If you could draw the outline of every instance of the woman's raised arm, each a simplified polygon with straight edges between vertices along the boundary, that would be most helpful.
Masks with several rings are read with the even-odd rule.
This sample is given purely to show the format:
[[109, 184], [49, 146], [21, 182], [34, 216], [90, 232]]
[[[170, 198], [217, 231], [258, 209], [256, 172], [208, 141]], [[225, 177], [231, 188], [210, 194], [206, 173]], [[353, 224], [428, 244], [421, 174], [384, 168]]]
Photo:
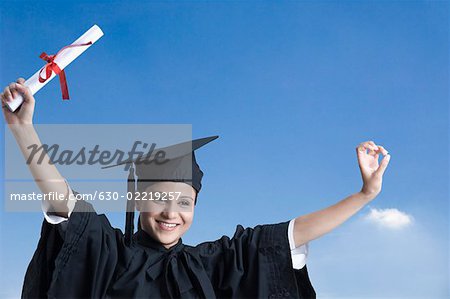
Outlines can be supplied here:
[[[17, 143], [26, 161], [29, 159], [31, 152], [31, 145], [35, 145], [39, 147], [42, 145], [38, 135], [33, 126], [33, 117], [35, 104], [35, 100], [28, 87], [24, 85], [25, 80], [20, 77], [17, 81], [10, 84], [1, 92], [2, 107], [4, 118], [16, 140]], [[58, 215], [64, 217], [68, 217], [69, 210], [67, 206], [68, 188], [64, 179], [54, 165], [49, 163], [49, 158], [47, 154], [39, 164], [37, 159], [32, 159], [28, 164], [30, 170], [38, 186], [44, 195], [53, 192], [60, 194], [65, 194], [64, 200], [53, 200], [49, 202], [52, 210]], [[11, 101], [18, 94], [22, 94], [24, 101], [20, 108], [13, 113], [5, 106], [5, 103]]]
[[[358, 162], [363, 181], [363, 186], [361, 191], [351, 195], [331, 206], [321, 210], [295, 218], [294, 237], [296, 247], [300, 246], [325, 234], [333, 230], [352, 216], [373, 199], [380, 193], [382, 185], [382, 178], [390, 160], [390, 156], [384, 147], [377, 145], [372, 141], [362, 142], [356, 149]], [[378, 162], [380, 152], [384, 156], [380, 164]]]

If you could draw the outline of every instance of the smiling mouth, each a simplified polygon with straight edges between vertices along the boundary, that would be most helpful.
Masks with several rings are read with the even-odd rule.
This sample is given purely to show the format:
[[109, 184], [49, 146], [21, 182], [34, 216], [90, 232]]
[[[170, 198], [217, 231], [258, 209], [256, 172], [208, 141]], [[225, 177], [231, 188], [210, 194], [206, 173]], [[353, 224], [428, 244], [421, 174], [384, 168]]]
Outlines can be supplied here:
[[169, 231], [173, 230], [179, 225], [181, 224], [173, 223], [169, 223], [162, 221], [160, 221], [156, 220], [156, 223], [157, 221], [159, 227], [163, 230], [165, 230]]

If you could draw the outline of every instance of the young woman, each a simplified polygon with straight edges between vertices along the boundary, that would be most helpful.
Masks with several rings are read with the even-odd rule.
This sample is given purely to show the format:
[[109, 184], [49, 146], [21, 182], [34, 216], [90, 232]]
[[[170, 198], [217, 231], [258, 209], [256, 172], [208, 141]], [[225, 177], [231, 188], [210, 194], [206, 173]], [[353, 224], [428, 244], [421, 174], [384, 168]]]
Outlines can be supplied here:
[[[112, 228], [105, 216], [96, 214], [92, 206], [85, 201], [68, 200], [73, 192], [47, 156], [41, 164], [31, 161], [29, 168], [43, 194], [56, 192], [66, 194], [65, 200], [44, 202], [45, 215], [38, 247], [28, 268], [22, 293], [22, 297], [81, 298], [244, 298], [315, 298], [315, 292], [309, 280], [305, 260], [308, 242], [329, 232], [344, 222], [377, 196], [381, 191], [383, 175], [391, 157], [384, 148], [368, 140], [357, 146], [356, 151], [363, 182], [361, 190], [325, 209], [278, 224], [257, 226], [245, 229], [239, 225], [232, 239], [224, 236], [216, 241], [203, 243], [193, 247], [182, 244], [181, 238], [191, 225], [203, 174], [193, 154], [173, 159], [190, 159], [193, 174], [188, 180], [176, 165], [165, 166], [164, 171], [170, 168], [171, 180], [155, 181], [141, 180], [149, 170], [135, 163], [138, 180], [138, 192], [179, 192], [181, 199], [168, 203], [154, 202], [138, 203], [137, 208], [140, 212], [138, 232], [133, 235], [132, 220], [128, 219], [125, 236], [120, 230]], [[35, 101], [21, 78], [6, 87], [1, 95], [3, 105], [18, 93], [22, 94], [24, 102], [18, 111], [12, 113], [3, 107], [4, 116], [25, 158], [30, 156], [28, 145], [41, 144], [32, 124]], [[216, 138], [212, 137], [192, 141], [193, 151]], [[379, 154], [384, 156], [379, 165]]]

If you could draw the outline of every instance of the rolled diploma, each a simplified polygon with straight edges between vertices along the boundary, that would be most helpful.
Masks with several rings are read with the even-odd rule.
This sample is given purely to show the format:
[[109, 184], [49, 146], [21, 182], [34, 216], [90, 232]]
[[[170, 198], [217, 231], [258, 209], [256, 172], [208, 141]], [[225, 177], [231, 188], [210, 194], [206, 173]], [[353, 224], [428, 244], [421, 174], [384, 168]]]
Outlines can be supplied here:
[[[54, 60], [54, 61], [59, 67], [62, 70], [73, 61], [99, 39], [103, 34], [102, 30], [96, 25], [94, 25], [80, 37], [76, 41], [71, 44], [73, 45], [86, 43], [91, 42], [93, 44], [84, 46], [77, 47], [67, 48], [58, 55]], [[51, 75], [44, 83], [39, 83], [39, 78], [40, 68], [35, 74], [25, 81], [25, 85], [29, 87], [33, 95], [38, 91], [57, 75], [53, 71]], [[22, 96], [20, 94], [11, 101], [6, 103], [6, 104], [10, 111], [13, 112], [22, 104], [23, 100]], [[46, 71], [43, 71], [44, 76]]]

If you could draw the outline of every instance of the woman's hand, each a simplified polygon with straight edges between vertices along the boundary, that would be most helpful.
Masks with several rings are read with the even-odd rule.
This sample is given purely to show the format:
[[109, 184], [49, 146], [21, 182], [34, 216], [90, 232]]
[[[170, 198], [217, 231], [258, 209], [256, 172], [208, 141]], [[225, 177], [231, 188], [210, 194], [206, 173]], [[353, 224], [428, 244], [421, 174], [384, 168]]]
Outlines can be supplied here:
[[[19, 78], [16, 83], [12, 83], [7, 86], [1, 94], [2, 108], [5, 120], [8, 125], [27, 124], [32, 124], [35, 104], [35, 100], [28, 87], [24, 85], [25, 80], [23, 78]], [[4, 105], [8, 102], [12, 101], [18, 94], [21, 94], [23, 98], [23, 102], [21, 106], [13, 113]]]
[[[387, 151], [384, 147], [380, 145], [376, 145], [373, 141], [362, 142], [356, 149], [359, 167], [361, 172], [363, 182], [363, 186], [361, 190], [362, 194], [371, 199], [375, 198], [379, 194], [381, 190], [382, 184], [382, 178], [385, 171], [388, 165], [390, 160], [390, 156]], [[380, 153], [384, 156], [380, 164], [378, 162]]]
[[[295, 219], [294, 232], [294, 240], [297, 247], [317, 238], [331, 231], [340, 225], [356, 213], [369, 202], [376, 197], [381, 190], [382, 178], [390, 159], [388, 152], [381, 146], [376, 144], [372, 141], [362, 143], [356, 148], [359, 165], [363, 180], [363, 186], [361, 191], [347, 197], [335, 204], [326, 208], [306, 215], [300, 216]], [[380, 152], [384, 156], [380, 164], [378, 162]]]

